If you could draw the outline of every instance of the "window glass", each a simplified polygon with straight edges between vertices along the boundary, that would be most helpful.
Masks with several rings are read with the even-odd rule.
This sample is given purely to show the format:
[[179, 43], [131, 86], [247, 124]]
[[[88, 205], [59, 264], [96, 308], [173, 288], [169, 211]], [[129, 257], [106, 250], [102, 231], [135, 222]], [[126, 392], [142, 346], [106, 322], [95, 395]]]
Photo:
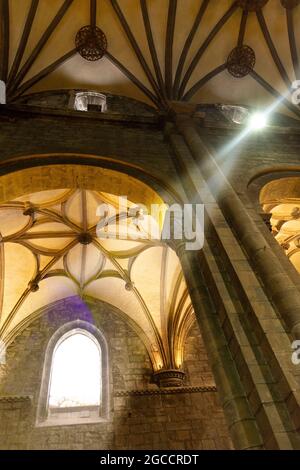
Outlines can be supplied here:
[[69, 336], [60, 343], [56, 349], [53, 356], [49, 398], [49, 407], [61, 408], [83, 406], [100, 405], [101, 387], [101, 353], [99, 348], [95, 341], [85, 334], [81, 333], [76, 333]]

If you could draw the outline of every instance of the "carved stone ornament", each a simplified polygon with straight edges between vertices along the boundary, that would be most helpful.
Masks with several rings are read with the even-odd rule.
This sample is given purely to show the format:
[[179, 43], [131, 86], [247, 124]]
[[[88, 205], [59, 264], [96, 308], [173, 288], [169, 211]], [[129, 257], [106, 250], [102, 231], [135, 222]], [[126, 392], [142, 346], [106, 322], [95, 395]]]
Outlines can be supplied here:
[[183, 382], [185, 377], [185, 373], [182, 371], [175, 369], [163, 369], [159, 371], [154, 373], [154, 379], [157, 384], [162, 388], [171, 387], [179, 387], [183, 385]]
[[246, 11], [251, 12], [256, 12], [263, 8], [268, 2], [270, 0], [238, 0], [238, 5]]
[[246, 45], [242, 45], [244, 46], [239, 46], [233, 49], [229, 55], [227, 61], [227, 68], [229, 72], [233, 77], [238, 78], [242, 78], [248, 75], [254, 68], [256, 60], [255, 54], [252, 48]]
[[99, 27], [95, 26], [88, 25], [81, 28], [78, 32], [76, 36], [75, 42], [77, 51], [85, 60], [92, 61], [96, 61], [102, 58], [105, 54], [107, 50], [107, 39], [103, 31]]

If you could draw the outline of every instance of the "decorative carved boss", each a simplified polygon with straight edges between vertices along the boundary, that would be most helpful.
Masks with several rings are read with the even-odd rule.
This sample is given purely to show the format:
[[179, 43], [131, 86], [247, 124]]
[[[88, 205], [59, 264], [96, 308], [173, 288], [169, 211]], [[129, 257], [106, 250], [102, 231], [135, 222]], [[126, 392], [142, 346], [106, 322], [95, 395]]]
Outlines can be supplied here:
[[76, 36], [75, 42], [77, 51], [85, 60], [92, 61], [96, 61], [102, 58], [105, 54], [107, 50], [107, 39], [104, 33], [101, 29], [96, 26], [88, 25], [81, 28], [78, 32]]
[[255, 54], [252, 48], [246, 45], [242, 45], [244, 46], [239, 46], [233, 49], [229, 55], [227, 61], [227, 68], [229, 72], [233, 77], [237, 78], [241, 78], [247, 76], [253, 69], [255, 65], [256, 59]]
[[248, 12], [254, 11], [256, 12], [263, 8], [268, 2], [270, 0], [238, 0], [238, 5], [246, 11], [250, 11]]

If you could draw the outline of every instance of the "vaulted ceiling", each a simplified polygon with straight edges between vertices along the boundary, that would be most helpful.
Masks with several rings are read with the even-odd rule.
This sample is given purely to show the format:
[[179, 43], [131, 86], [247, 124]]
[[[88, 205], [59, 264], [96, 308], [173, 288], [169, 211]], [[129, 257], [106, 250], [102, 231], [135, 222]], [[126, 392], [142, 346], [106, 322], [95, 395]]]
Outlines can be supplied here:
[[[1, 0], [0, 78], [8, 83], [8, 102], [13, 102], [21, 95], [40, 91], [65, 88], [85, 88], [124, 95], [148, 102], [164, 110], [170, 100], [184, 100], [193, 102], [242, 104], [254, 106], [266, 106], [280, 98], [281, 102], [278, 110], [287, 109], [295, 115], [300, 116], [300, 108], [291, 103], [290, 91], [292, 82], [300, 78], [299, 67], [300, 29], [295, 27], [300, 21], [300, 0], [70, 0]], [[97, 30], [98, 36], [89, 37], [84, 52], [77, 41], [78, 53], [75, 47], [75, 39], [79, 30], [85, 25], [100, 28], [105, 36]], [[86, 53], [90, 58], [97, 51], [100, 60], [88, 61], [80, 55]], [[76, 39], [86, 38], [84, 31]]]
[[136, 205], [127, 200], [119, 208], [119, 200], [115, 195], [81, 189], [62, 189], [33, 193], [0, 205], [0, 337], [8, 341], [12, 338], [49, 304], [71, 296], [77, 296], [83, 299], [90, 297], [104, 301], [118, 308], [141, 336], [148, 350], [154, 369], [165, 366], [174, 368], [182, 365], [182, 353], [185, 336], [194, 319], [191, 303], [183, 277], [179, 261], [174, 251], [161, 241], [159, 225], [150, 215], [140, 213]]
[[270, 217], [270, 227], [275, 238], [297, 270], [300, 274], [300, 177], [287, 177], [272, 181], [265, 185], [260, 194], [260, 199], [263, 209]]

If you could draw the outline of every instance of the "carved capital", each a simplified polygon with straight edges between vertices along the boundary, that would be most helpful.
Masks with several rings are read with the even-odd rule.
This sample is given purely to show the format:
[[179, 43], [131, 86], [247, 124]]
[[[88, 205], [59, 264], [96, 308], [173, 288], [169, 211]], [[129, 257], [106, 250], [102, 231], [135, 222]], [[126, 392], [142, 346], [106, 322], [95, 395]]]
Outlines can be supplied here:
[[183, 371], [176, 369], [163, 369], [159, 371], [154, 373], [154, 379], [160, 388], [177, 387], [181, 387], [183, 384], [185, 376], [185, 374]]

